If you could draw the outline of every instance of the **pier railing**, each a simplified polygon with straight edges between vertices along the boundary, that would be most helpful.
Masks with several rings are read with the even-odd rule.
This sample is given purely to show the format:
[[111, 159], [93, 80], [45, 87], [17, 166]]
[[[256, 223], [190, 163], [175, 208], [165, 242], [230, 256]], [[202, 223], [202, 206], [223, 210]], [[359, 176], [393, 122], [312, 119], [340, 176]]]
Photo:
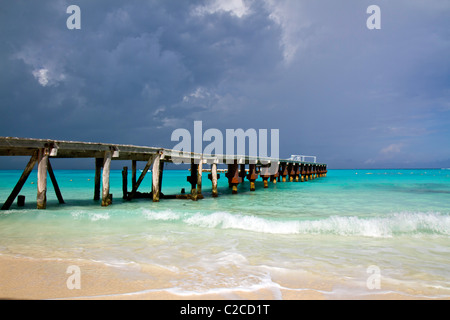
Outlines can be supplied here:
[[290, 155], [292, 156], [288, 159], [290, 160], [303, 162], [307, 162], [306, 158], [307, 159], [311, 159], [312, 161], [310, 162], [315, 163], [317, 162], [317, 158], [316, 156], [298, 155]]

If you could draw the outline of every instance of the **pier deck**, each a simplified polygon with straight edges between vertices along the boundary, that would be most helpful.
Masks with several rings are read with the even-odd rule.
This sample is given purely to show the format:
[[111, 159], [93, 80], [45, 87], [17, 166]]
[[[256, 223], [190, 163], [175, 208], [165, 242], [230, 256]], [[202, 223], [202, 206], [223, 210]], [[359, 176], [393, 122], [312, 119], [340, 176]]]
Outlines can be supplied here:
[[[228, 179], [229, 185], [233, 190], [233, 194], [237, 194], [237, 186], [247, 178], [250, 182], [250, 190], [255, 191], [255, 182], [260, 176], [263, 180], [266, 189], [269, 181], [293, 181], [302, 182], [326, 176], [327, 170], [327, 164], [300, 161], [296, 158], [290, 159], [278, 159], [267, 157], [254, 157], [243, 155], [211, 155], [188, 152], [180, 152], [175, 150], [163, 148], [116, 144], [9, 137], [0, 137], [0, 156], [29, 156], [30, 159], [19, 180], [1, 209], [8, 210], [18, 195], [34, 167], [38, 166], [37, 197], [37, 209], [46, 209], [47, 175], [51, 178], [59, 203], [64, 204], [63, 198], [50, 162], [51, 158], [90, 158], [95, 159], [95, 177], [94, 200], [100, 200], [100, 193], [102, 206], [109, 206], [112, 202], [112, 196], [109, 192], [109, 180], [111, 161], [118, 160], [132, 160], [132, 178], [131, 191], [128, 191], [128, 167], [123, 167], [123, 198], [130, 200], [144, 195], [138, 189], [147, 172], [152, 168], [152, 191], [144, 196], [152, 198], [153, 202], [158, 202], [161, 198], [176, 198], [197, 200], [203, 198], [202, 191], [202, 172], [206, 171], [211, 172], [208, 176], [212, 183], [212, 197], [218, 197], [217, 181], [220, 177], [217, 166], [226, 165], [225, 175]], [[190, 171], [187, 180], [191, 185], [191, 193], [172, 196], [162, 196], [161, 191], [164, 163], [179, 163], [190, 164]], [[138, 179], [136, 170], [138, 161], [147, 162]], [[209, 164], [210, 168], [204, 166]]]

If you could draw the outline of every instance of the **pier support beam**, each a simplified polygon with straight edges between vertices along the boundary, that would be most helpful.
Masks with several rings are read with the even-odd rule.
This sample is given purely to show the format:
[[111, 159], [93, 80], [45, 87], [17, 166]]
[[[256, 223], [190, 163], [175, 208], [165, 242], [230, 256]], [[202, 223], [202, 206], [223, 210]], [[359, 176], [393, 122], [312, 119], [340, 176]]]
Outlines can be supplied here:
[[232, 194], [236, 194], [238, 193], [237, 188], [238, 184], [242, 182], [242, 179], [239, 175], [238, 165], [236, 159], [233, 164], [228, 164], [228, 169], [227, 176], [229, 184], [229, 185], [232, 189]]
[[244, 182], [244, 181], [246, 177], [246, 172], [245, 163], [241, 163], [239, 166], [239, 173], [240, 183]]
[[288, 175], [287, 164], [285, 163], [281, 163], [281, 172], [280, 174], [282, 178], [282, 182], [286, 182], [286, 176]]
[[160, 172], [162, 166], [161, 165], [161, 156], [162, 155], [158, 154], [153, 161], [152, 174], [152, 196], [153, 202], [159, 202], [160, 198], [161, 185], [162, 171]]
[[137, 162], [136, 160], [132, 160], [132, 188], [134, 188], [136, 184], [137, 180], [136, 181], [137, 177], [137, 173], [136, 175], [137, 169]]
[[193, 201], [197, 201], [199, 198], [198, 191], [197, 189], [199, 165], [194, 163], [196, 162], [193, 160], [192, 159], [191, 164], [190, 176], [187, 177], [187, 181], [191, 184], [191, 193], [190, 197]]
[[263, 180], [263, 184], [265, 189], [268, 188], [268, 181], [270, 178], [269, 170], [271, 170], [267, 167], [261, 167], [261, 172], [260, 174]]
[[203, 199], [201, 182], [202, 178], [202, 174], [203, 170], [202, 159], [197, 165], [197, 160], [192, 160], [191, 169], [191, 175], [190, 179], [191, 185], [191, 196], [192, 200], [196, 201], [200, 199]]
[[197, 176], [197, 196], [201, 196], [202, 194], [202, 182], [203, 164], [203, 159], [200, 159], [200, 161], [198, 165]]
[[102, 204], [100, 204], [104, 207], [109, 206], [112, 202], [112, 198], [110, 195], [110, 169], [112, 156], [112, 152], [110, 151], [106, 151], [105, 153], [103, 165], [102, 182]]
[[293, 168], [294, 172], [294, 174], [295, 182], [299, 182], [300, 172], [300, 164], [296, 163]]
[[159, 169], [159, 197], [163, 197], [164, 196], [162, 192], [163, 173], [164, 171], [164, 161], [162, 161], [162, 157], [161, 157]]
[[289, 182], [293, 182], [294, 181], [295, 173], [294, 169], [294, 165], [293, 163], [289, 163], [287, 166], [287, 169], [289, 178]]
[[136, 193], [146, 174], [152, 165], [155, 158], [155, 155], [151, 155], [148, 161], [147, 162], [145, 167], [136, 183], [134, 185], [131, 192], [128, 196], [128, 200], [129, 200], [133, 199]]
[[122, 183], [123, 199], [128, 199], [128, 167], [124, 166], [122, 172]]
[[56, 195], [60, 205], [65, 203], [64, 201], [59, 187], [50, 162], [50, 159], [48, 159], [48, 172], [52, 182], [55, 192]]
[[95, 161], [95, 176], [94, 197], [94, 201], [96, 201], [100, 200], [100, 196], [101, 176], [101, 172], [103, 164], [103, 159], [101, 158], [96, 158]]
[[273, 184], [276, 184], [277, 182], [277, 177], [278, 179], [280, 175], [279, 171], [280, 167], [279, 164], [277, 164], [275, 169], [274, 167], [273, 171], [275, 172], [270, 178]]
[[35, 151], [33, 155], [31, 157], [26, 167], [13, 190], [10, 195], [5, 202], [2, 207], [1, 210], [9, 210], [10, 207], [20, 192], [23, 186], [27, 180], [36, 163], [38, 159], [38, 151]]
[[37, 193], [37, 209], [46, 209], [46, 205], [47, 197], [46, 199], [47, 185], [47, 176], [48, 160], [49, 150], [50, 149], [46, 148], [39, 149], [38, 162], [38, 170]]
[[256, 179], [257, 181], [258, 175], [256, 171], [256, 164], [249, 164], [249, 171], [247, 177], [247, 178], [250, 182], [250, 191], [254, 191], [256, 190], [255, 183]]
[[217, 172], [217, 163], [212, 163], [211, 166], [211, 174], [208, 175], [208, 177], [212, 182], [212, 197], [218, 197], [218, 190], [217, 188], [218, 180], [220, 177], [219, 173], [218, 175]]

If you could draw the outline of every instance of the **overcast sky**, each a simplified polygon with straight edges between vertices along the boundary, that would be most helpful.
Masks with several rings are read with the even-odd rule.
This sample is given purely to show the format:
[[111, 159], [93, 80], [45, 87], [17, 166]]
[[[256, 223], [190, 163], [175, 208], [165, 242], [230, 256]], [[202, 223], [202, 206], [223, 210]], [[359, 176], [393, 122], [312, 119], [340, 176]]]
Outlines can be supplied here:
[[[93, 0], [10, 1], [0, 0], [0, 136], [9, 136], [119, 143], [172, 148], [178, 143], [171, 141], [171, 133], [178, 128], [193, 130], [193, 121], [202, 120], [205, 129], [280, 129], [280, 157], [288, 157], [292, 154], [317, 155], [319, 162], [329, 163], [329, 168], [450, 167], [450, 1], [446, 0], [308, 0], [221, 0], [203, 1], [157, 0], [145, 1]], [[381, 10], [381, 29], [369, 30], [365, 24], [370, 15], [366, 12], [369, 5], [378, 5]], [[81, 29], [68, 30], [66, 23], [70, 15], [66, 12], [68, 5], [78, 5], [81, 10]], [[14, 161], [0, 158], [4, 168]]]

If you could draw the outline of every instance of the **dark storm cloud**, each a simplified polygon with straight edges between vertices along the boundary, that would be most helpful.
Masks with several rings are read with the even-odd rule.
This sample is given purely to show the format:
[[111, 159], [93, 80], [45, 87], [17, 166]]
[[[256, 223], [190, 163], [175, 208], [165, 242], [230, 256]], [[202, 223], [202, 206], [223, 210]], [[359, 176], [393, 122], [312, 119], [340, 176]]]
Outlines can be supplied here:
[[[0, 51], [0, 98], [1, 104], [0, 135], [94, 141], [173, 147], [176, 143], [169, 140], [175, 128], [192, 128], [194, 120], [202, 120], [204, 128], [280, 129], [280, 154], [285, 157], [293, 153], [314, 154], [333, 167], [432, 166], [449, 166], [450, 71], [449, 1], [300, 1], [296, 0], [156, 1], [3, 1], [0, 6], [0, 36], [2, 40]], [[368, 30], [366, 8], [374, 3], [382, 9], [382, 30]], [[67, 8], [71, 3], [81, 7], [81, 30], [67, 30]]]

